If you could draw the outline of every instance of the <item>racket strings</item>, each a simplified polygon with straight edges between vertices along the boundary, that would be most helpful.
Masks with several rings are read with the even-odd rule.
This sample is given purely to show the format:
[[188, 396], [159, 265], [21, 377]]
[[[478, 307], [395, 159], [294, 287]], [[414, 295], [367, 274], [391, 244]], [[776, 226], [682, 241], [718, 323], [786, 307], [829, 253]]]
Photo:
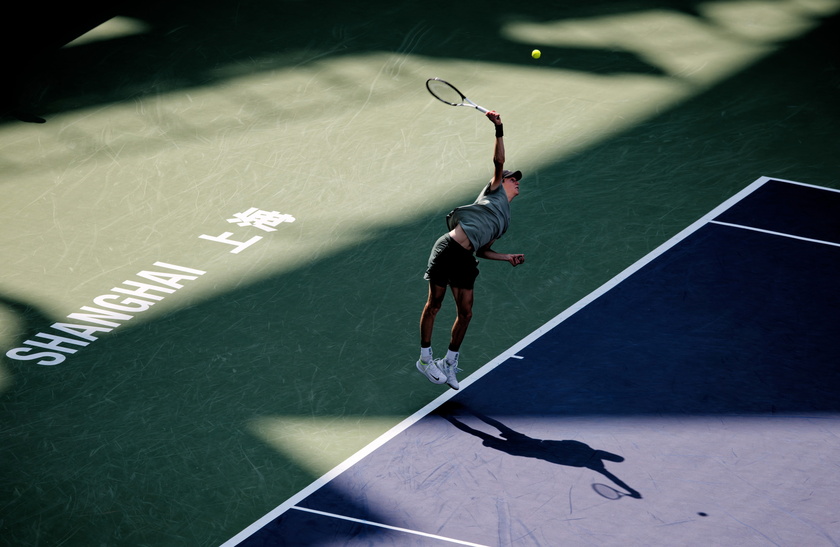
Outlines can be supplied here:
[[453, 105], [463, 104], [464, 100], [461, 94], [453, 87], [448, 83], [438, 80], [428, 80], [427, 85], [428, 89], [435, 97], [444, 102]]

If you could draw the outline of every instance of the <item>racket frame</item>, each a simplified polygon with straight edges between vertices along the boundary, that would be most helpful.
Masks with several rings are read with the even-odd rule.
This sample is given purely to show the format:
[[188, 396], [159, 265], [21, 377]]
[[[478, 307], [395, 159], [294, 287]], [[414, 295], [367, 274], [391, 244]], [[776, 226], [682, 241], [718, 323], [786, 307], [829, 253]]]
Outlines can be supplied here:
[[[429, 78], [426, 82], [427, 89], [431, 95], [445, 104], [452, 106], [462, 106], [474, 108], [483, 113], [487, 113], [489, 110], [473, 102], [468, 98], [457, 88], [449, 82], [440, 78]], [[461, 97], [462, 101], [461, 103], [453, 103], [446, 100], [437, 95], [433, 90], [430, 83], [434, 81], [439, 82], [448, 86], [456, 92]]]

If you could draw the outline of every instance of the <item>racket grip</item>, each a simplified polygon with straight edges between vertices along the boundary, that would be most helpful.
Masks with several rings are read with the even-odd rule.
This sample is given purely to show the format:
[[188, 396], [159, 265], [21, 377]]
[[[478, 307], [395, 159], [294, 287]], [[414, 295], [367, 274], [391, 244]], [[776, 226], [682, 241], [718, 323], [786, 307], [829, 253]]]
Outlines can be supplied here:
[[476, 105], [475, 108], [479, 111], [486, 114], [489, 110], [483, 107]]

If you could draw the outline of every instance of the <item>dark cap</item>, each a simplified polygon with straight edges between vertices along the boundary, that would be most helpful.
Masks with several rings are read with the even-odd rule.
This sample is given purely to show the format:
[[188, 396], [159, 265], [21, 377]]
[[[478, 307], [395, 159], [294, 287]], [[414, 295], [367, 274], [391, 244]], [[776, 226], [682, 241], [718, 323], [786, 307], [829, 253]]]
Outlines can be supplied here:
[[502, 178], [507, 178], [512, 177], [516, 179], [517, 181], [521, 180], [522, 176], [522, 175], [521, 171], [517, 171], [503, 170], [502, 174]]

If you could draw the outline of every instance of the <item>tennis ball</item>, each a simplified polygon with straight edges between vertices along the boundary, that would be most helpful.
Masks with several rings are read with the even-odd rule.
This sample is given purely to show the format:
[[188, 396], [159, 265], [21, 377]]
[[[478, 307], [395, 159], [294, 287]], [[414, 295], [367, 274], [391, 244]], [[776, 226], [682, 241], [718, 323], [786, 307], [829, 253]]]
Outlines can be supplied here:
[[541, 55], [541, 53], [539, 49], [534, 49], [531, 53], [532, 58], [537, 59], [539, 59]]

